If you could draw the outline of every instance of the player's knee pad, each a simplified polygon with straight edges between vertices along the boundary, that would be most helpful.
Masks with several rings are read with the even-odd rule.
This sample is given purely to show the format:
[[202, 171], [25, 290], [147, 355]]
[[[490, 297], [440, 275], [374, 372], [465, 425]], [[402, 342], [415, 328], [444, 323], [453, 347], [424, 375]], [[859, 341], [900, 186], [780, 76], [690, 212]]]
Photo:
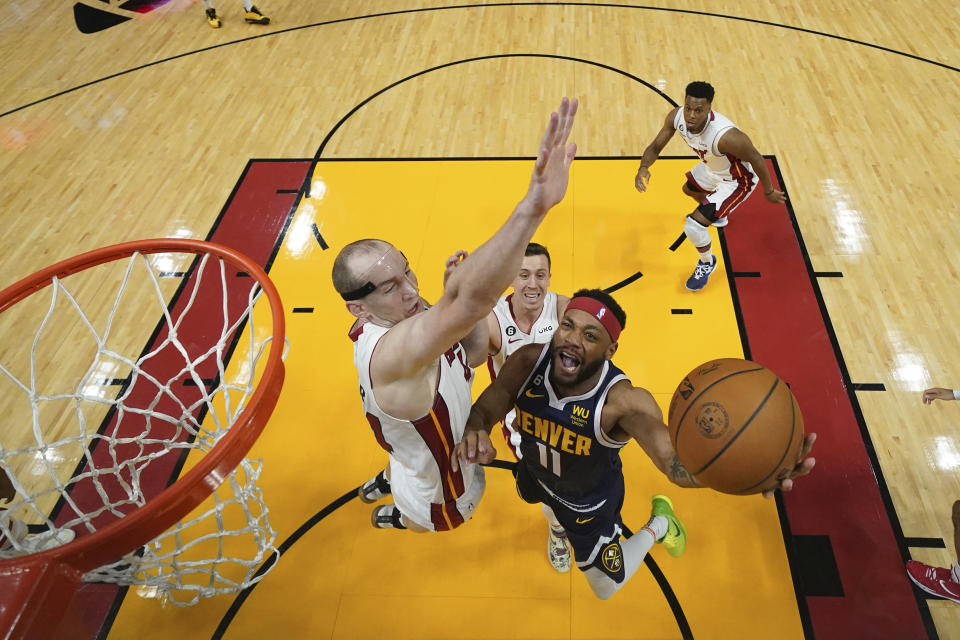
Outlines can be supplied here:
[[698, 248], [706, 246], [710, 244], [711, 240], [708, 228], [697, 221], [688, 215], [684, 227], [684, 232], [693, 245]]

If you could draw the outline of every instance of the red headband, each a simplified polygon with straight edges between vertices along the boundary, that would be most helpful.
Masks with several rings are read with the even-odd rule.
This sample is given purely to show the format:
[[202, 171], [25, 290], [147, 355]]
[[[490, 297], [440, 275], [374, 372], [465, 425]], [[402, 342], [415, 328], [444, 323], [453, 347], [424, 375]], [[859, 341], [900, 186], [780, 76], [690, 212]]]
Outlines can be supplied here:
[[577, 309], [588, 313], [598, 320], [608, 332], [612, 341], [616, 342], [622, 330], [619, 322], [609, 308], [599, 301], [589, 297], [583, 296], [573, 298], [566, 307], [566, 311]]

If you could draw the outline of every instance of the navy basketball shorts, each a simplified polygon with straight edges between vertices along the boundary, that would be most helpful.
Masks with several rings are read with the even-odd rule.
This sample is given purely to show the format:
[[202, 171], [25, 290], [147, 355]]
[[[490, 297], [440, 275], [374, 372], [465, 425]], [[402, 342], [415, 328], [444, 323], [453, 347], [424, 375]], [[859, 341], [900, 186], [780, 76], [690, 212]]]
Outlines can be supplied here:
[[624, 482], [622, 474], [616, 474], [596, 490], [586, 495], [573, 498], [560, 495], [545, 486], [531, 474], [525, 463], [522, 459], [516, 466], [515, 474], [518, 493], [523, 500], [532, 504], [543, 503], [550, 507], [565, 530], [573, 550], [577, 566], [582, 571], [595, 566], [619, 583], [623, 580], [622, 554], [619, 543], [623, 528], [621, 513], [624, 497]]

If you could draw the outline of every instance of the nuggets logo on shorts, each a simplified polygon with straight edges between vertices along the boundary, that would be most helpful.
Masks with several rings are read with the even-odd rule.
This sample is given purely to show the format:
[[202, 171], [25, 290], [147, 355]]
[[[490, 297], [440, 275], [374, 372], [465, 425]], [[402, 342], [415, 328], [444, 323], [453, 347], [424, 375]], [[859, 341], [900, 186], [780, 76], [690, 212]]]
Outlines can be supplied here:
[[619, 544], [615, 543], [611, 543], [604, 548], [601, 553], [602, 562], [606, 570], [611, 573], [615, 573], [621, 570], [622, 564], [622, 553]]

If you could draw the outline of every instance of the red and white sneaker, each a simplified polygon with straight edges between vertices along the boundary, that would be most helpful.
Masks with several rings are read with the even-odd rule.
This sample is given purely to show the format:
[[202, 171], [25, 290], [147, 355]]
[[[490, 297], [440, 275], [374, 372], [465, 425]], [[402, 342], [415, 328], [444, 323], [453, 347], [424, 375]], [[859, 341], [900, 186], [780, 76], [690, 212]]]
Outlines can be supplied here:
[[908, 576], [914, 584], [926, 592], [945, 599], [960, 603], [960, 583], [955, 582], [949, 569], [935, 567], [916, 561], [907, 561], [906, 568]]

